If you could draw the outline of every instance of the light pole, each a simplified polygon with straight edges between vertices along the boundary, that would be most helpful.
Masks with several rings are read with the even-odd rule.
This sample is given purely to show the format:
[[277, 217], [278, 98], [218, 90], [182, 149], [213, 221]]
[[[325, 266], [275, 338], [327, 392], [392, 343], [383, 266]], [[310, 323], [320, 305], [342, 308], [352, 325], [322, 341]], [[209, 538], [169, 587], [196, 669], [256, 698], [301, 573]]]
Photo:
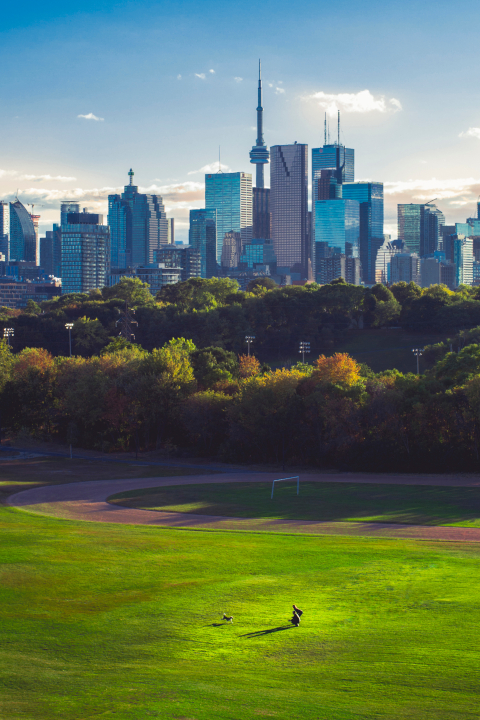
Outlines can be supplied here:
[[299, 353], [302, 354], [302, 363], [305, 364], [305, 353], [309, 354], [310, 352], [310, 342], [307, 342], [301, 341], [299, 345]]
[[250, 356], [250, 347], [251, 343], [255, 340], [255, 336], [245, 336], [245, 339], [247, 343], [248, 349], [248, 356]]
[[419, 366], [419, 357], [423, 354], [422, 351], [424, 349], [416, 348], [411, 351], [415, 354], [417, 362], [417, 375], [421, 374], [420, 373]]
[[72, 348], [71, 335], [71, 331], [73, 327], [74, 323], [66, 323], [65, 326], [69, 333], [69, 349], [70, 357], [72, 357]]
[[3, 333], [4, 339], [8, 340], [7, 341], [8, 346], [10, 346], [10, 337], [13, 337], [14, 335], [14, 329], [12, 328], [4, 328]]

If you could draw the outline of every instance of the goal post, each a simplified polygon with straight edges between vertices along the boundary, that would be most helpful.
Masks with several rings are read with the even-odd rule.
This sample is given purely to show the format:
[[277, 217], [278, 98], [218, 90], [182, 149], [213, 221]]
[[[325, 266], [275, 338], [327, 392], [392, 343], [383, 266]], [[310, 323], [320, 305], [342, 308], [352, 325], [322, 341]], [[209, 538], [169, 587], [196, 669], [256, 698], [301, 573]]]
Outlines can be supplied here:
[[297, 495], [299, 495], [299, 476], [293, 476], [295, 477], [282, 478], [278, 479], [274, 479], [272, 483], [271, 499], [273, 499], [274, 493], [275, 483], [278, 482], [286, 481], [291, 480], [296, 480], [297, 482]]

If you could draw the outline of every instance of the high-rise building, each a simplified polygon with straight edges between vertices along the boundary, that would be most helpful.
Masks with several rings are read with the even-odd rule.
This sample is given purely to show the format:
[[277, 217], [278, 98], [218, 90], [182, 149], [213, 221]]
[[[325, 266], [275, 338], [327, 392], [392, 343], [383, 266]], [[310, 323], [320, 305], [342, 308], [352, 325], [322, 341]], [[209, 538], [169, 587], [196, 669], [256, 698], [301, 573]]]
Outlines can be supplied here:
[[442, 228], [445, 223], [444, 215], [434, 205], [428, 204], [398, 204], [398, 238], [404, 241], [410, 252], [417, 253], [422, 257], [426, 257], [432, 255], [439, 247], [442, 235]]
[[417, 253], [402, 252], [394, 255], [391, 260], [391, 283], [405, 282], [407, 283], [412, 282], [420, 285], [421, 281], [421, 260]]
[[391, 275], [391, 263], [393, 256], [402, 251], [402, 248], [397, 244], [386, 239], [380, 247], [377, 252], [375, 260], [375, 274], [374, 279], [375, 283], [387, 284], [392, 282]]
[[64, 293], [83, 293], [107, 285], [110, 266], [110, 228], [102, 224], [104, 216], [97, 214], [84, 212], [80, 213], [71, 213], [67, 215], [67, 222], [61, 227], [61, 242], [62, 246], [61, 259], [61, 267], [62, 287]]
[[377, 251], [383, 243], [384, 201], [383, 183], [375, 182], [359, 182], [355, 183], [343, 183], [342, 188], [342, 194], [344, 199], [356, 200], [360, 206], [360, 234], [359, 247], [363, 281], [368, 284], [375, 283], [375, 264]]
[[10, 258], [10, 203], [2, 201], [0, 201], [0, 253], [5, 256], [5, 261], [8, 262]]
[[360, 258], [360, 206], [357, 200], [343, 198], [332, 200], [315, 200], [315, 242], [327, 243], [332, 250], [350, 257]]
[[157, 250], [155, 254], [155, 262], [163, 266], [168, 269], [177, 268], [181, 268], [181, 281], [186, 281], [194, 277], [201, 277], [201, 265], [200, 252], [195, 248], [185, 245], [181, 246], [169, 245]]
[[295, 143], [291, 145], [277, 145], [271, 147], [271, 177], [270, 204], [272, 237], [275, 254], [279, 266], [291, 268], [295, 272], [299, 272], [304, 279], [308, 277], [309, 264], [312, 258], [312, 253], [309, 244], [308, 221], [308, 145]]
[[273, 274], [276, 271], [277, 259], [274, 252], [272, 240], [267, 238], [254, 238], [250, 244], [244, 245], [240, 259], [240, 266], [252, 269], [256, 269], [260, 266], [269, 266]]
[[121, 195], [110, 195], [108, 199], [109, 205], [108, 222], [111, 232], [111, 263], [113, 267], [123, 268], [140, 266], [153, 262], [155, 251], [171, 241], [173, 233], [173, 224], [169, 225], [162, 198], [156, 195], [138, 193], [138, 186], [133, 185], [133, 172], [130, 168], [129, 174], [130, 180]]
[[250, 242], [252, 235], [252, 174], [242, 172], [232, 173], [219, 172], [215, 174], [206, 174], [205, 179], [205, 204], [207, 208], [217, 209], [217, 219], [216, 223], [217, 237], [216, 260], [219, 265], [221, 262], [223, 240], [227, 232], [240, 232], [243, 243]]
[[256, 145], [252, 147], [250, 154], [250, 162], [256, 166], [256, 188], [264, 188], [264, 165], [268, 164], [269, 160], [269, 151], [264, 141], [263, 130], [263, 118], [262, 95], [261, 64], [259, 60], [258, 100], [257, 111], [257, 134]]
[[216, 225], [217, 211], [213, 208], [208, 208], [204, 209], [194, 209], [190, 211], [189, 242], [190, 246], [198, 251], [200, 256], [200, 276], [203, 278], [211, 278], [216, 275], [217, 265], [217, 238]]
[[266, 188], [253, 188], [253, 226], [252, 237], [271, 238], [271, 224], [270, 201], [270, 189]]
[[222, 249], [221, 266], [223, 268], [237, 268], [240, 262], [240, 258], [242, 250], [242, 244], [241, 233], [235, 232], [227, 232], [224, 237]]
[[469, 285], [473, 285], [473, 265], [474, 261], [473, 256], [473, 239], [459, 234], [453, 241], [453, 262], [456, 267], [456, 271], [455, 288], [462, 284]]
[[31, 215], [20, 201], [16, 200], [14, 203], [10, 203], [10, 259], [32, 261], [38, 264], [39, 260], [38, 241], [37, 233]]
[[60, 211], [60, 225], [63, 225], [67, 223], [67, 215], [70, 213], [80, 213], [80, 205], [78, 202], [71, 200], [65, 200], [61, 202]]

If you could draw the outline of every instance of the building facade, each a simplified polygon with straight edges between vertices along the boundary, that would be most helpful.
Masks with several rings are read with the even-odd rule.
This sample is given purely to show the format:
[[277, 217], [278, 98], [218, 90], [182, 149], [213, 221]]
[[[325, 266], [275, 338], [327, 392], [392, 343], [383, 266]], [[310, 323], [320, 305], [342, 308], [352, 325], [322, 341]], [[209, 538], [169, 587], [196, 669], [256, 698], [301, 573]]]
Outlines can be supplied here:
[[356, 200], [342, 198], [334, 200], [315, 200], [315, 242], [326, 243], [335, 252], [351, 257], [360, 258], [360, 206]]
[[63, 293], [84, 293], [107, 285], [110, 268], [110, 228], [102, 224], [103, 216], [98, 214], [82, 212], [84, 213], [71, 213], [67, 215], [67, 223], [61, 228], [61, 272]]
[[442, 234], [442, 228], [445, 224], [445, 220], [443, 214], [434, 205], [428, 204], [398, 204], [398, 238], [404, 241], [405, 244], [411, 253], [416, 253], [423, 257], [431, 256], [436, 250], [440, 249]]
[[241, 233], [237, 232], [227, 232], [223, 240], [222, 250], [221, 265], [222, 268], [238, 268], [240, 262], [240, 258], [242, 250], [242, 242]]
[[205, 278], [210, 278], [215, 277], [217, 270], [217, 210], [212, 208], [190, 210], [189, 237], [189, 245], [199, 252], [200, 260], [200, 277]]
[[271, 238], [271, 224], [270, 201], [270, 188], [253, 188], [253, 205], [252, 209], [253, 217], [253, 223], [252, 236], [256, 238]]
[[408, 283], [413, 282], [419, 285], [421, 284], [421, 261], [419, 256], [416, 253], [402, 252], [393, 256], [391, 260], [391, 283], [405, 282]]
[[392, 283], [391, 272], [391, 262], [393, 257], [402, 250], [394, 243], [389, 240], [385, 240], [378, 250], [376, 255], [375, 264], [375, 283], [388, 284]]
[[227, 173], [219, 172], [215, 174], [206, 174], [205, 179], [205, 207], [216, 210], [216, 221], [217, 239], [216, 258], [217, 264], [221, 263], [223, 240], [227, 232], [240, 232], [243, 243], [250, 242], [252, 236], [253, 212], [252, 176], [248, 173]]
[[384, 208], [384, 194], [383, 183], [375, 182], [359, 182], [355, 183], [343, 183], [342, 188], [342, 195], [344, 199], [356, 200], [359, 204], [360, 221], [359, 236], [359, 254], [362, 267], [362, 276], [365, 283], [370, 284], [375, 283], [375, 264], [377, 252], [383, 242]]
[[275, 253], [279, 266], [291, 268], [295, 272], [299, 272], [302, 278], [307, 278], [309, 262], [312, 256], [308, 227], [308, 145], [295, 143], [291, 145], [277, 145], [271, 147], [271, 187], [270, 191], [271, 233]]

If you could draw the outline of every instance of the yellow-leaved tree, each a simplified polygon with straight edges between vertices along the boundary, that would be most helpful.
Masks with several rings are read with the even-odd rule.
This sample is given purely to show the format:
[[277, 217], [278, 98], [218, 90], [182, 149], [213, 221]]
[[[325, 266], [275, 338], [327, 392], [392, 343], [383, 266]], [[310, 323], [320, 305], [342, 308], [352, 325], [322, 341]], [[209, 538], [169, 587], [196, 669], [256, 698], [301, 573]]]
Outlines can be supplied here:
[[312, 377], [317, 381], [335, 383], [339, 383], [348, 386], [354, 385], [360, 379], [360, 365], [346, 353], [336, 353], [332, 356], [328, 357], [322, 355], [314, 362], [314, 371]]

